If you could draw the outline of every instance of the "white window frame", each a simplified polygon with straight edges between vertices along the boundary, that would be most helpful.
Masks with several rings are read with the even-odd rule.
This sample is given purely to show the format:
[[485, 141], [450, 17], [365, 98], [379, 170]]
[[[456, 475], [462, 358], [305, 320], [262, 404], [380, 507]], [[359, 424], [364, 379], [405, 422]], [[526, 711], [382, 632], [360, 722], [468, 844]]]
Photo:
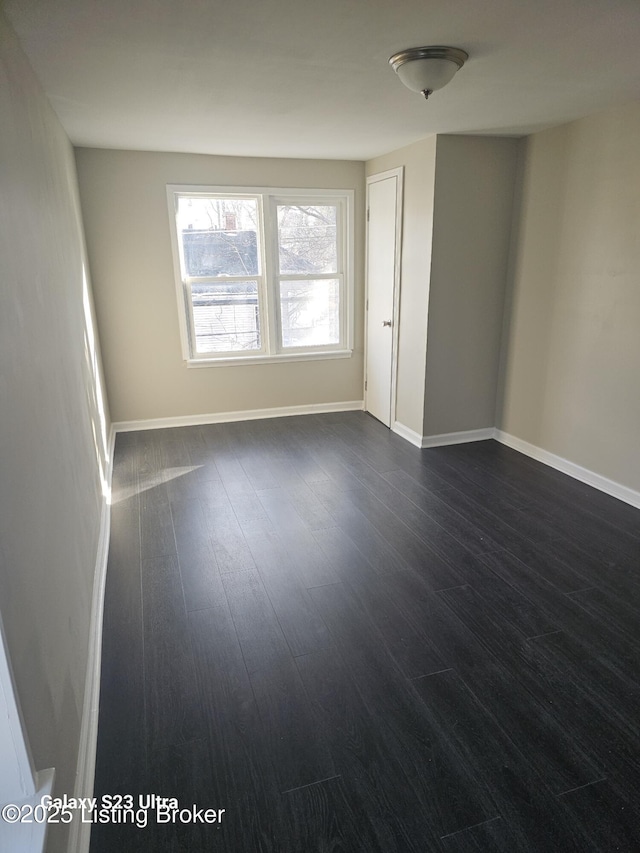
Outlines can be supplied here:
[[[354, 328], [354, 191], [341, 189], [279, 188], [188, 185], [166, 185], [180, 334], [183, 359], [188, 367], [212, 367], [224, 365], [345, 358], [352, 356]], [[181, 196], [194, 197], [199, 195], [204, 197], [257, 198], [261, 233], [259, 237], [260, 255], [259, 260], [260, 272], [256, 275], [237, 278], [258, 280], [258, 301], [261, 320], [261, 349], [243, 352], [198, 354], [195, 349], [191, 286], [192, 282], [218, 281], [216, 277], [189, 278], [183, 272], [182, 246], [177, 227], [178, 200]], [[333, 204], [337, 206], [338, 225], [337, 230], [338, 272], [329, 274], [280, 274], [278, 255], [277, 206], [284, 204]], [[279, 304], [279, 280], [317, 280], [322, 278], [339, 280], [340, 305], [339, 342], [334, 345], [309, 347], [283, 348]], [[233, 281], [235, 277], [227, 276], [222, 280]]]

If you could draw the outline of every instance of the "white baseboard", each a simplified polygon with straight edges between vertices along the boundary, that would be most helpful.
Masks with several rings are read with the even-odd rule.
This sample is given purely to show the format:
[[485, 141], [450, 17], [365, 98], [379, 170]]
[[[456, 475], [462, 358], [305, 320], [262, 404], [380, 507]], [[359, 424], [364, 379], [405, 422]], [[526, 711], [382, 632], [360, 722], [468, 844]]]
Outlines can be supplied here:
[[391, 426], [391, 430], [418, 448], [422, 448], [422, 444], [423, 436], [399, 422], [395, 421]]
[[428, 448], [487, 440], [495, 437], [495, 428], [486, 428], [427, 436], [423, 436], [422, 441], [422, 448]]
[[404, 438], [415, 446], [423, 449], [427, 448], [479, 441], [495, 438], [495, 430], [493, 427], [467, 431], [463, 431], [427, 436], [423, 436], [400, 423], [396, 421], [392, 426], [392, 431]]
[[601, 491], [640, 509], [640, 492], [634, 490], [543, 449], [496, 428], [494, 437], [498, 441], [526, 455]]
[[116, 422], [112, 425], [116, 432], [123, 432], [174, 427], [233, 422], [311, 414], [358, 411], [363, 409], [364, 403], [360, 401], [351, 401], [260, 409], [162, 418]]
[[[15, 853], [44, 853], [48, 827], [47, 822], [39, 822], [33, 818], [25, 823], [9, 823], [4, 820], [0, 820], [0, 850]], [[18, 801], [19, 808], [30, 807], [33, 815], [33, 809], [40, 805], [43, 797], [52, 795], [53, 786], [55, 777], [55, 770], [52, 768], [35, 773], [35, 793], [27, 799]]]
[[[80, 739], [75, 785], [73, 796], [77, 798], [93, 797], [98, 729], [103, 613], [110, 530], [110, 504], [106, 495], [102, 509], [94, 578], [88, 655]], [[68, 853], [88, 853], [90, 844], [91, 823], [83, 823], [78, 819], [79, 813], [74, 811], [74, 819], [71, 824], [68, 847]], [[107, 483], [111, 487], [116, 429], [112, 424], [109, 437], [108, 448]]]

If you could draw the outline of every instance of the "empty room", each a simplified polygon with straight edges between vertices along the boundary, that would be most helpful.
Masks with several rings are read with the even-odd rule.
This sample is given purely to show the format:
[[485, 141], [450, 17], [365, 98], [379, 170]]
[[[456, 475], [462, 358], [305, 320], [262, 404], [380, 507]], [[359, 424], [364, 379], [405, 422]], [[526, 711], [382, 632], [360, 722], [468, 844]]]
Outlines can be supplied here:
[[3, 0], [0, 11], [0, 845], [1, 853], [330, 853], [550, 853], [640, 850], [640, 81], [640, 7], [630, 0], [368, 2], [115, 0]]

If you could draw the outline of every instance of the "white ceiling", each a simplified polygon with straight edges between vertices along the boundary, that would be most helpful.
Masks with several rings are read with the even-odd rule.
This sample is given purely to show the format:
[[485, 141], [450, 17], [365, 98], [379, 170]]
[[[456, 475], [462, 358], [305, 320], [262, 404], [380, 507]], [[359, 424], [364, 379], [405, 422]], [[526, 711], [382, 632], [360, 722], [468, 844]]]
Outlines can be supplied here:
[[[434, 133], [488, 133], [520, 135], [605, 109], [612, 104], [640, 97], [640, 2], [632, 0], [289, 0], [5, 0], [5, 11], [73, 144], [99, 147], [277, 157], [368, 159]], [[440, 44], [462, 47], [471, 58], [446, 88], [433, 94], [429, 101], [405, 89], [387, 63], [390, 55], [407, 47]]]

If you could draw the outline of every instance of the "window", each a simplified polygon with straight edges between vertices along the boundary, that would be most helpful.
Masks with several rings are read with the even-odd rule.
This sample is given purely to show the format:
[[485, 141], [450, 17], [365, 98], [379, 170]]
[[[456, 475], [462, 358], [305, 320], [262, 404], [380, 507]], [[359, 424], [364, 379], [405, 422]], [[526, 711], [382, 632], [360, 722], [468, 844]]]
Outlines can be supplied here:
[[351, 354], [353, 313], [352, 224], [353, 192], [341, 190], [279, 190], [168, 186], [168, 192], [183, 355], [190, 366], [204, 366], [219, 363], [346, 357]]

